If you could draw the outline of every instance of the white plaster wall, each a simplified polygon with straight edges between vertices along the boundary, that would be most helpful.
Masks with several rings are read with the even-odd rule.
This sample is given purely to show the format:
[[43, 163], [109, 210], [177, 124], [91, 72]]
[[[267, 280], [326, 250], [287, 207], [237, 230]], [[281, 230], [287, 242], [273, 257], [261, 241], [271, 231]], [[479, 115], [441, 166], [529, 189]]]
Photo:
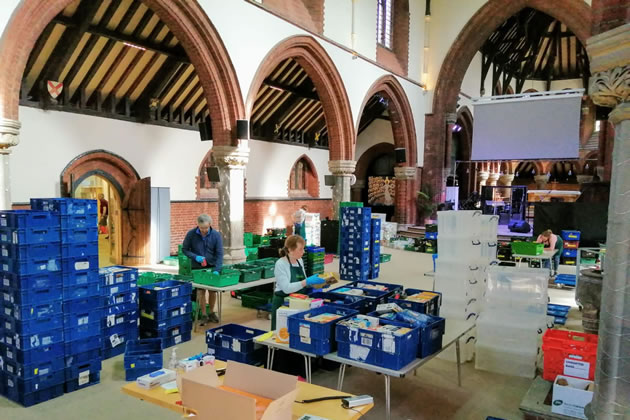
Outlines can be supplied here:
[[408, 74], [409, 78], [416, 81], [422, 81], [422, 71], [424, 51], [424, 39], [425, 23], [424, 19], [425, 11], [425, 0], [409, 0], [410, 23], [409, 34]]
[[319, 180], [320, 190], [320, 198], [332, 198], [332, 189], [324, 185], [324, 176], [330, 173], [328, 169], [329, 151], [320, 149], [310, 149], [303, 147], [253, 140], [249, 140], [250, 156], [246, 171], [247, 183], [247, 197], [271, 197], [275, 198], [288, 196], [288, 183], [291, 170], [297, 159], [306, 154], [315, 166]]
[[377, 38], [377, 0], [355, 0], [355, 30], [356, 34], [355, 43], [355, 50], [359, 53], [373, 60], [376, 60]]
[[357, 140], [356, 151], [356, 160], [358, 161], [363, 154], [370, 148], [375, 145], [381, 143], [387, 143], [394, 144], [393, 133], [391, 123], [390, 121], [380, 119], [376, 119], [360, 134]]
[[325, 0], [324, 5], [324, 36], [334, 40], [339, 43], [349, 48], [352, 48], [351, 34], [352, 0]]

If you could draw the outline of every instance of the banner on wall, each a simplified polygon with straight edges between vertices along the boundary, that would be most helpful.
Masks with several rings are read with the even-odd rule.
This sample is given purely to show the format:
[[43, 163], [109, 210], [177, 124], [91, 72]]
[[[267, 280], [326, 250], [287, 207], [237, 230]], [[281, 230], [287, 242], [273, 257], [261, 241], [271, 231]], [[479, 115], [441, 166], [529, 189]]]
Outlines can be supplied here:
[[396, 191], [395, 178], [385, 177], [368, 177], [368, 201], [369, 205], [394, 206], [395, 204], [395, 195]]

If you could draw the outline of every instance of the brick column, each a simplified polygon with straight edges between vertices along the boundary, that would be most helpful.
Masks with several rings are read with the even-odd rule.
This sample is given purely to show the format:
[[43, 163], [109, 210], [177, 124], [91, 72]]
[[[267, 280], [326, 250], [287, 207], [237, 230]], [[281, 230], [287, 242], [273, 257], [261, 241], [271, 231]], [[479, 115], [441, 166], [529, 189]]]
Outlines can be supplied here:
[[247, 141], [240, 140], [238, 147], [228, 146], [214, 146], [212, 151], [215, 162], [219, 168], [220, 177], [219, 190], [219, 227], [222, 235], [224, 248], [224, 264], [231, 264], [245, 261], [246, 257], [243, 244], [244, 222], [244, 170], [248, 161], [249, 151]]
[[457, 120], [457, 113], [447, 113], [445, 118], [446, 126], [445, 154], [444, 158], [444, 162], [445, 174], [450, 174], [451, 166], [451, 155], [453, 148], [452, 141], [453, 143], [453, 130]]
[[[630, 259], [630, 200], [628, 196], [628, 187], [630, 179], [630, 23], [588, 39], [586, 48], [589, 56], [592, 76], [589, 85], [589, 92], [594, 102], [599, 105], [614, 108], [608, 119], [616, 127], [612, 157], [612, 167], [606, 246], [606, 261], [602, 288], [597, 365], [595, 377], [595, 391], [592, 403], [585, 411], [589, 418], [602, 419], [627, 418], [630, 407], [630, 391], [627, 374], [627, 359], [630, 352], [630, 342], [628, 338], [628, 326], [630, 322]], [[622, 2], [616, 2], [620, 6], [618, 12], [628, 12], [627, 6], [621, 6]]]
[[395, 214], [397, 222], [404, 225], [412, 224], [415, 220], [416, 205], [415, 194], [416, 194], [415, 185], [417, 170], [413, 167], [395, 167], [394, 169], [396, 182], [396, 203]]
[[10, 190], [10, 174], [9, 157], [11, 152], [10, 148], [19, 144], [19, 133], [22, 124], [18, 121], [7, 119], [0, 119], [0, 191], [0, 210], [9, 210], [12, 208], [12, 204]]
[[334, 161], [329, 161], [329, 169], [335, 178], [335, 184], [333, 187], [333, 195], [332, 199], [333, 209], [333, 219], [338, 220], [339, 218], [339, 202], [350, 201], [351, 193], [351, 179], [356, 166], [356, 161], [346, 160], [336, 160]]

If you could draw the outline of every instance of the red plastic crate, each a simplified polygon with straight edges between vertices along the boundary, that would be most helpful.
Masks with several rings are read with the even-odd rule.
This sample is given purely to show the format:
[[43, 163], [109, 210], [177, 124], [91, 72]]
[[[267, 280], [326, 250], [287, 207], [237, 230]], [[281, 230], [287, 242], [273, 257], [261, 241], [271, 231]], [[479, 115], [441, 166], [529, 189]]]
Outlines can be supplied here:
[[568, 376], [581, 377], [578, 375], [571, 375], [572, 371], [565, 372], [565, 359], [567, 362], [588, 363], [588, 378], [583, 379], [593, 380], [594, 378], [597, 355], [598, 336], [594, 334], [588, 334], [565, 330], [560, 330], [548, 329], [543, 336], [544, 365], [543, 378], [549, 381], [554, 381], [558, 374]]
[[564, 248], [567, 249], [578, 249], [579, 247], [579, 241], [564, 241], [563, 244]]
[[334, 254], [326, 254], [324, 259], [324, 263], [327, 264], [329, 264], [333, 262], [334, 258]]

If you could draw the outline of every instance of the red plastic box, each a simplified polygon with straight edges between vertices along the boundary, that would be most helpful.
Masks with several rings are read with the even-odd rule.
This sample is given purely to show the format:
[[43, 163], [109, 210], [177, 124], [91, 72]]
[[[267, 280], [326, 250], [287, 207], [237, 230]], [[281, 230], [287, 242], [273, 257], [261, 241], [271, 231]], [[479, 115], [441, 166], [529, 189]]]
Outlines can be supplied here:
[[544, 379], [553, 382], [558, 374], [567, 376], [571, 376], [590, 380], [594, 380], [595, 369], [597, 354], [598, 336], [594, 334], [588, 334], [565, 330], [548, 329], [543, 336], [544, 365], [543, 374]]

